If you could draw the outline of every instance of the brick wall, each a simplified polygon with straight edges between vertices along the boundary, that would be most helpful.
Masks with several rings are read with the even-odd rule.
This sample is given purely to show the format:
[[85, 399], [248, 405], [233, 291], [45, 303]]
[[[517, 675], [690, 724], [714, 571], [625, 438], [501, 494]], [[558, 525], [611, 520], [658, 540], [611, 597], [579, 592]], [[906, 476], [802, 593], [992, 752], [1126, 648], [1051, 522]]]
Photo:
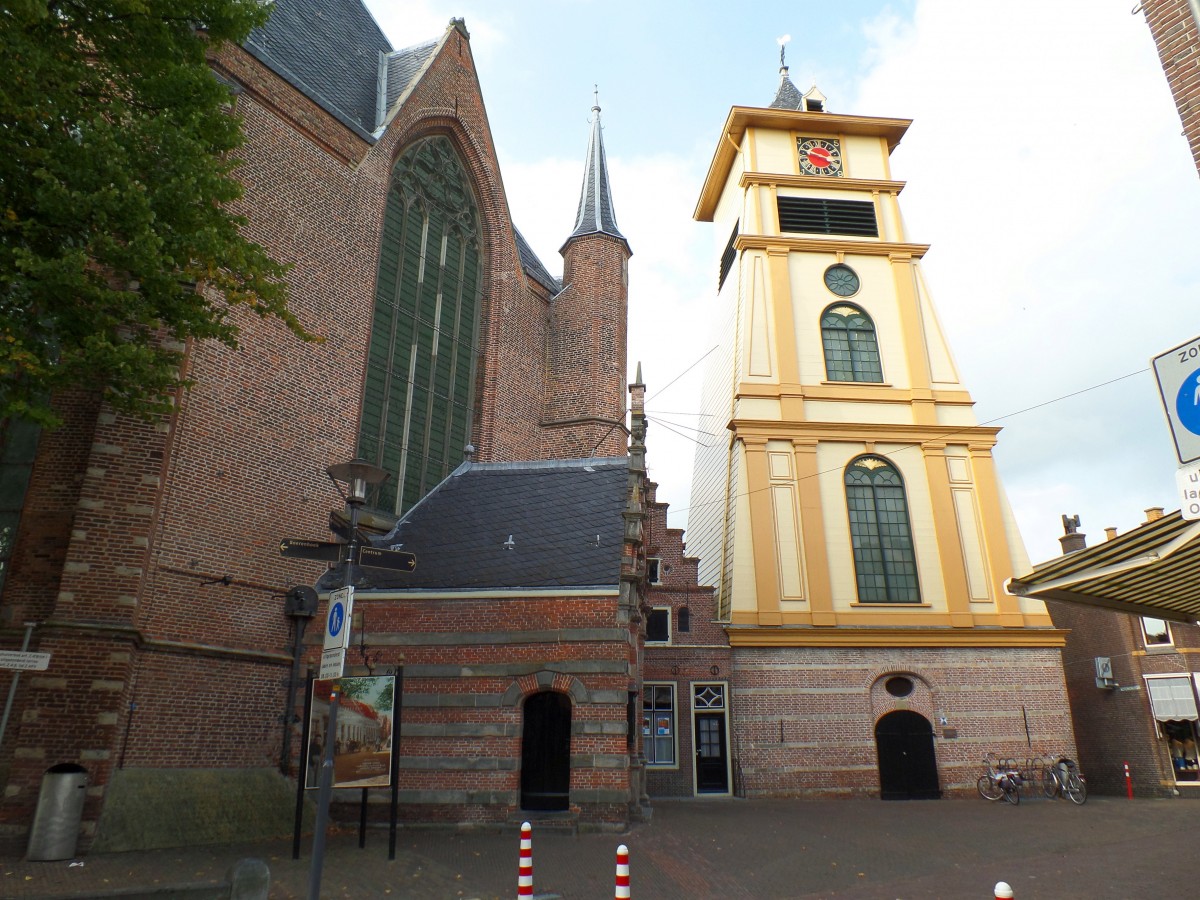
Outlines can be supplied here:
[[[90, 772], [86, 830], [93, 834], [113, 766], [249, 768], [275, 764], [282, 745], [281, 711], [290, 645], [290, 624], [283, 612], [283, 593], [292, 585], [314, 583], [323, 565], [279, 558], [281, 537], [329, 539], [324, 522], [341, 501], [324, 474], [325, 466], [353, 455], [372, 312], [380, 227], [393, 160], [416, 138], [446, 134], [457, 146], [476, 189], [486, 246], [474, 441], [481, 461], [573, 455], [541, 435], [550, 322], [549, 296], [522, 273], [469, 43], [456, 29], [377, 144], [366, 143], [239, 48], [219, 48], [212, 65], [238, 88], [234, 105], [244, 121], [246, 143], [239, 153], [245, 196], [234, 209], [248, 218], [247, 234], [293, 268], [289, 276], [295, 314], [324, 340], [303, 344], [278, 323], [235, 312], [242, 334], [241, 351], [206, 343], [186, 347], [186, 371], [196, 385], [180, 395], [174, 414], [150, 423], [115, 415], [87, 397], [63, 398], [66, 427], [43, 438], [0, 615], [5, 648], [19, 646], [23, 620], [43, 622], [30, 649], [53, 653], [49, 671], [24, 679], [0, 761], [8, 775], [0, 808], [0, 836], [21, 850], [44, 768], [58, 762], [81, 762]], [[612, 339], [624, 371], [624, 307]], [[623, 434], [617, 433], [600, 451], [624, 450]], [[576, 448], [593, 440], [590, 433], [572, 439]]]
[[[920, 713], [933, 725], [940, 790], [950, 796], [973, 794], [984, 754], [1023, 758], [1030, 755], [1075, 754], [1058, 650], [1010, 648], [737, 648], [733, 650], [733, 715], [737, 757], [746, 796], [879, 796], [879, 776], [874, 727], [881, 717], [900, 708]], [[906, 674], [916, 685], [910, 697], [895, 698], [882, 688], [892, 674]]]
[[1187, 0], [1144, 0], [1140, 5], [1157, 46], [1161, 62], [1177, 106], [1184, 131], [1197, 167], [1200, 172], [1200, 34]]
[[[407, 820], [484, 823], [507, 821], [519, 815], [524, 700], [540, 690], [554, 690], [572, 699], [570, 792], [572, 810], [584, 826], [621, 825], [629, 820], [633, 786], [626, 723], [626, 700], [637, 684], [630, 654], [637, 641], [637, 625], [621, 612], [618, 594], [608, 596], [453, 598], [373, 600], [365, 593], [356, 598], [356, 617], [361, 616], [361, 640], [375, 672], [403, 665], [403, 703], [399, 733], [401, 815]], [[353, 646], [347, 656], [347, 674], [369, 674], [361, 651]], [[316, 663], [318, 646], [309, 659]]]
[[[697, 584], [699, 560], [686, 555], [683, 530], [667, 526], [668, 505], [656, 501], [656, 484], [647, 485], [645, 542], [646, 556], [660, 558], [660, 583], [648, 585], [646, 603], [649, 608], [669, 608], [671, 624], [671, 641], [669, 645], [646, 645], [643, 681], [673, 683], [676, 688], [677, 765], [671, 767], [649, 766], [647, 770], [648, 793], [652, 797], [691, 796], [696, 792], [694, 767], [695, 753], [692, 699], [694, 685], [700, 683], [725, 683], [729, 682], [731, 653], [723, 626], [716, 619], [715, 589]], [[690, 629], [685, 632], [679, 629], [681, 609], [687, 607]]]

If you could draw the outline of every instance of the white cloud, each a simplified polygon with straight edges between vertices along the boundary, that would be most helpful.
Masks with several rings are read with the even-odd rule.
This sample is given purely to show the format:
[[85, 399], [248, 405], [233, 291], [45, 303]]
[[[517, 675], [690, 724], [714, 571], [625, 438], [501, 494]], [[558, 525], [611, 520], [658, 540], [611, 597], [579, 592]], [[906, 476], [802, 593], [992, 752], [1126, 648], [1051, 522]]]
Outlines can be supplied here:
[[[921, 0], [912, 23], [881, 21], [870, 31], [872, 66], [861, 83], [854, 112], [912, 117], [914, 124], [893, 157], [893, 176], [910, 182], [902, 197], [911, 239], [933, 244], [924, 266], [949, 340], [981, 420], [989, 420], [1147, 368], [1149, 357], [1200, 332], [1195, 300], [1200, 264], [1192, 247], [1200, 220], [1196, 175], [1145, 21], [1122, 4], [1089, 2], [974, 4]], [[1085, 530], [1096, 536], [1108, 524], [1124, 530], [1140, 522], [1143, 507], [1173, 507], [1173, 454], [1151, 377], [1143, 375], [1005, 420], [997, 457], [1033, 561], [1056, 555], [1060, 513], [1081, 513]]]

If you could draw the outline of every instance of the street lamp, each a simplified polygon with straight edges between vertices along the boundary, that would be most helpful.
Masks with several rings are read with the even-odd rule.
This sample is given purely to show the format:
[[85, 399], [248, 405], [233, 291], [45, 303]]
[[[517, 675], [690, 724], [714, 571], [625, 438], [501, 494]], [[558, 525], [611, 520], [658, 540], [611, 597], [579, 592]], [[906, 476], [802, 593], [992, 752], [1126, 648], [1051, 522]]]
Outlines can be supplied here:
[[[390, 474], [360, 457], [330, 466], [325, 471], [332, 481], [346, 484], [347, 490], [342, 496], [350, 510], [348, 550], [343, 582], [343, 587], [353, 587], [354, 567], [358, 561], [359, 549], [358, 521], [360, 508], [365, 501], [368, 485], [381, 484]], [[340, 689], [335, 681], [330, 697], [328, 726], [325, 736], [313, 846], [309, 896], [310, 900], [319, 900], [326, 837], [333, 780], [333, 765], [337, 712]]]

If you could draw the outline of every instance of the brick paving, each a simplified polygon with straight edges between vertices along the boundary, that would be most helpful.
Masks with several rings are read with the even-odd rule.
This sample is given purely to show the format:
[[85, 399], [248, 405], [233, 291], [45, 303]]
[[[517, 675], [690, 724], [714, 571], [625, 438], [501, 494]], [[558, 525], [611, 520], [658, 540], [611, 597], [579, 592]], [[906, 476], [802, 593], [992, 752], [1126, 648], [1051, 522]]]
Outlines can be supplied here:
[[[657, 800], [652, 821], [625, 834], [570, 835], [534, 832], [534, 895], [572, 900], [612, 897], [616, 847], [623, 842], [631, 848], [631, 900], [705, 900], [709, 898], [916, 900], [923, 898], [991, 898], [997, 880], [1011, 883], [1017, 900], [1126, 900], [1182, 890], [1197, 874], [1192, 827], [1200, 807], [1190, 801], [1092, 798], [1084, 807], [1028, 797], [1019, 807], [979, 800], [911, 801]], [[323, 870], [321, 898], [404, 898], [408, 900], [485, 900], [515, 897], [519, 840], [517, 832], [460, 833], [434, 830], [400, 830], [395, 861], [387, 860], [387, 831], [369, 831], [366, 849], [359, 849], [356, 831], [332, 833]], [[27, 899], [170, 896], [171, 885], [220, 882], [231, 864], [242, 857], [262, 857], [271, 868], [271, 900], [307, 898], [311, 839], [306, 836], [299, 861], [291, 858], [291, 839], [247, 846], [206, 846], [138, 853], [86, 856], [83, 863], [4, 861], [0, 869], [0, 898]]]

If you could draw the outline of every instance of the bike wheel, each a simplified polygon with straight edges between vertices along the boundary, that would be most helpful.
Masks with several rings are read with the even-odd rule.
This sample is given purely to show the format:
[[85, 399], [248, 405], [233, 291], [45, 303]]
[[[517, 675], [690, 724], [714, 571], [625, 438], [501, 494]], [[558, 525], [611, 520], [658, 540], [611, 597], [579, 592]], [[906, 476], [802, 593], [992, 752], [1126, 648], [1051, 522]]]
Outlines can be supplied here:
[[1058, 778], [1055, 770], [1053, 766], [1045, 765], [1042, 769], [1041, 775], [1042, 789], [1044, 796], [1049, 799], [1056, 797], [1060, 790]]
[[993, 776], [986, 774], [980, 776], [977, 782], [977, 788], [980, 795], [985, 799], [991, 801], [998, 801], [1003, 796], [1004, 792]]
[[1078, 773], [1079, 772], [1071, 771], [1068, 776], [1067, 781], [1064, 787], [1064, 792], [1069, 799], [1076, 804], [1081, 805], [1086, 802], [1087, 796], [1086, 784]]
[[1010, 780], [1009, 783], [1003, 786], [1004, 799], [1008, 802], [1014, 805], [1018, 805], [1020, 801], [1020, 790], [1019, 786]]

